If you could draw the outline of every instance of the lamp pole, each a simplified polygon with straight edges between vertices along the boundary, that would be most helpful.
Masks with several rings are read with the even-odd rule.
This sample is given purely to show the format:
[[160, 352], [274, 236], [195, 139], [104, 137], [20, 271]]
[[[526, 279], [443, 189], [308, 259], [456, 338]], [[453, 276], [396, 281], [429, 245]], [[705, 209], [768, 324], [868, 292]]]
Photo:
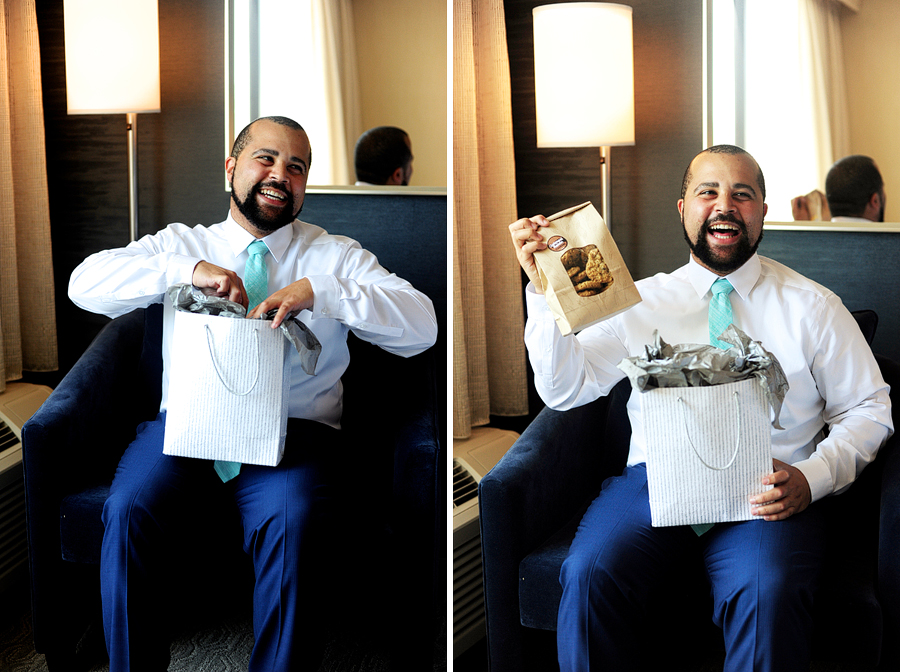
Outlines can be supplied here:
[[138, 228], [138, 176], [137, 153], [137, 113], [128, 112], [126, 116], [126, 123], [128, 143], [128, 169], [129, 191], [129, 226], [131, 242], [137, 241], [139, 235]]
[[610, 194], [611, 188], [610, 165], [610, 146], [602, 146], [599, 148], [600, 158], [600, 172], [602, 193], [601, 194], [601, 206], [600, 213], [609, 231], [612, 232], [611, 223], [611, 215]]

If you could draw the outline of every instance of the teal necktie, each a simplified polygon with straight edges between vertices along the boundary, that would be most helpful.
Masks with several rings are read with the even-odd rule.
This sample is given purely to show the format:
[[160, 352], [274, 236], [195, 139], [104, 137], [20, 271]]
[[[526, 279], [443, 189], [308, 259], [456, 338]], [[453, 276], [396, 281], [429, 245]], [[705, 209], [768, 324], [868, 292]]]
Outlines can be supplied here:
[[[269, 251], [266, 243], [258, 238], [248, 246], [249, 257], [246, 263], [243, 281], [248, 298], [248, 313], [260, 303], [268, 297], [268, 283], [267, 268], [265, 262], [265, 256]], [[217, 460], [214, 464], [215, 470], [223, 482], [228, 482], [239, 474], [241, 467], [241, 463]]]
[[713, 295], [710, 301], [708, 312], [708, 320], [710, 343], [715, 346], [722, 349], [729, 349], [730, 345], [717, 339], [722, 333], [733, 321], [733, 313], [729, 295], [734, 288], [726, 278], [719, 278], [713, 284], [711, 290]]
[[248, 246], [249, 257], [246, 263], [243, 280], [249, 303], [248, 308], [248, 313], [268, 297], [268, 280], [265, 259], [268, 249], [264, 241], [257, 239]]
[[[734, 288], [726, 278], [719, 278], [713, 284], [711, 290], [713, 295], [710, 301], [708, 312], [708, 323], [710, 343], [718, 348], [725, 349], [731, 347], [728, 343], [718, 340], [718, 336], [733, 322], [733, 313], [729, 295]], [[700, 524], [691, 526], [697, 535], [700, 536], [712, 528], [714, 523]]]

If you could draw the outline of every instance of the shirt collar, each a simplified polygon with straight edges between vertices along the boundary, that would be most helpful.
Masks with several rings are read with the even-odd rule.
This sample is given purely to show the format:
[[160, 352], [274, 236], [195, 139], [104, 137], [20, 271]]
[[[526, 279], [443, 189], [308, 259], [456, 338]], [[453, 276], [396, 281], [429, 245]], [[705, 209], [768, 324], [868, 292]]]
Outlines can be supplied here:
[[859, 223], [872, 224], [872, 220], [861, 217], [840, 216], [836, 216], [831, 218], [831, 222], [836, 223]]
[[[254, 236], [235, 221], [230, 211], [223, 225], [228, 243], [235, 257], [237, 257], [246, 250], [249, 245], [256, 240]], [[276, 263], [280, 263], [293, 237], [293, 225], [286, 225], [264, 237], [263, 239]]]
[[[726, 276], [739, 296], [745, 300], [757, 282], [761, 274], [761, 263], [757, 254], [754, 254], [748, 261], [737, 270]], [[721, 277], [702, 266], [691, 256], [688, 266], [688, 272], [689, 280], [699, 297], [705, 296], [711, 289], [712, 284]]]

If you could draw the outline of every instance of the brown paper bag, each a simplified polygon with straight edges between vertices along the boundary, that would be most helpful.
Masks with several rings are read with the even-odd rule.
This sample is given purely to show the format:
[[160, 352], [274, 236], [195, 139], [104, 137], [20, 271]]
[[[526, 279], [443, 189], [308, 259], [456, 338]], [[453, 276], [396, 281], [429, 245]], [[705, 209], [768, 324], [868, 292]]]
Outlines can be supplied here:
[[551, 225], [540, 229], [541, 234], [548, 243], [547, 249], [536, 252], [534, 256], [540, 275], [544, 294], [562, 335], [566, 335], [608, 318], [640, 302], [641, 298], [621, 255], [600, 215], [589, 201], [549, 217]]

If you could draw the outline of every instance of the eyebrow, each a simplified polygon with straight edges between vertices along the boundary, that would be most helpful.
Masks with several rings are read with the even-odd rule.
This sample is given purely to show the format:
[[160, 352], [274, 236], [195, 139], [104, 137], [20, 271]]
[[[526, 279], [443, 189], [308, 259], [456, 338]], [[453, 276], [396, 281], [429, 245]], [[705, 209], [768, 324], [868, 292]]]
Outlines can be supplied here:
[[[695, 195], [704, 189], [709, 187], [720, 188], [720, 183], [716, 182], [705, 182], [700, 184], [694, 189], [693, 194]], [[751, 192], [754, 197], [758, 194], [752, 185], [743, 183], [738, 183], [734, 185], [734, 189], [739, 190], [746, 190]]]
[[[261, 148], [255, 151], [250, 155], [254, 157], [263, 154], [269, 154], [275, 156], [280, 156], [280, 154], [277, 150]], [[291, 158], [291, 162], [300, 163], [305, 167], [307, 166], [307, 162], [299, 157], [293, 156]]]

